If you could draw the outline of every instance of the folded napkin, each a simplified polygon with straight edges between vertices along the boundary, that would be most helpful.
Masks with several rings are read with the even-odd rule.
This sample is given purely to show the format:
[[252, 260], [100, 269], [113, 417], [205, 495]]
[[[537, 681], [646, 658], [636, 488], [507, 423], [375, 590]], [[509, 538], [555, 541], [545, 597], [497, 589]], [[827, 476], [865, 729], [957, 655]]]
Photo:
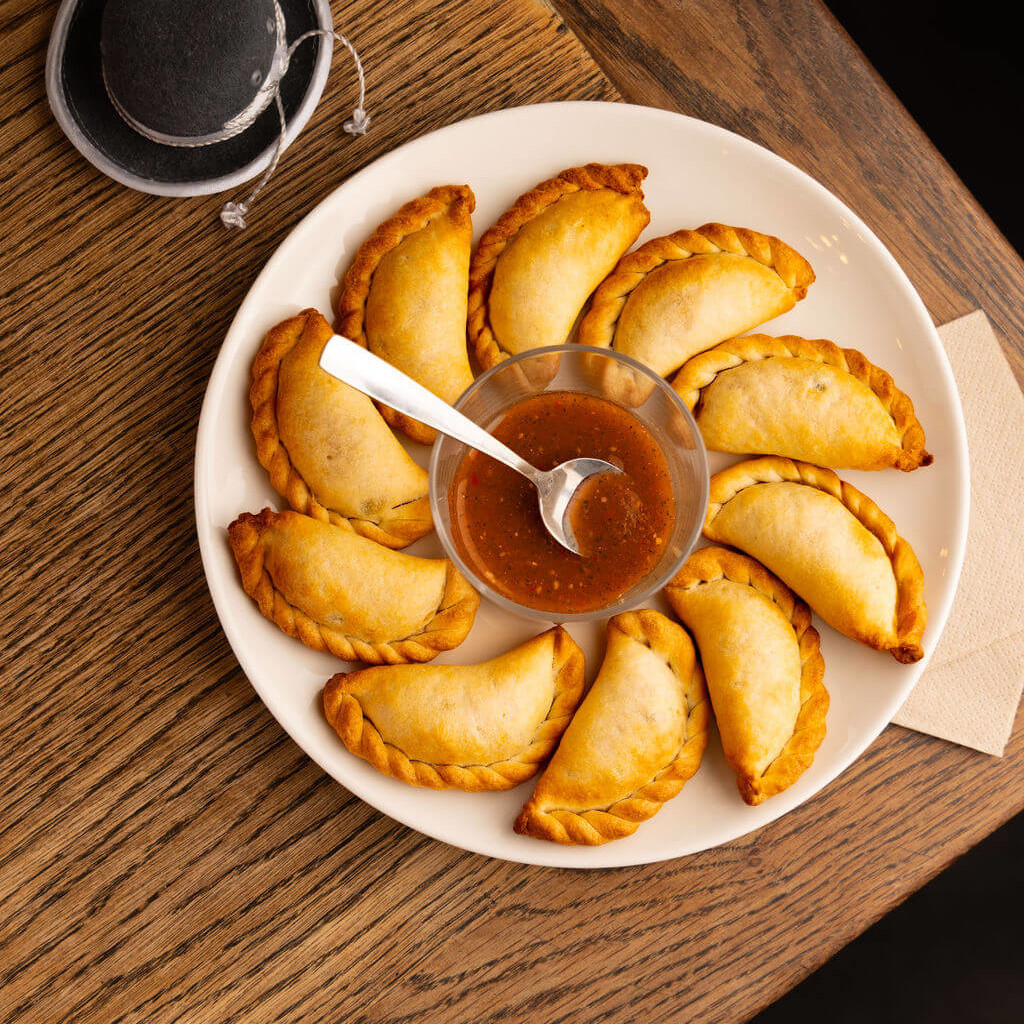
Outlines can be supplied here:
[[1024, 506], [1024, 398], [984, 312], [978, 311], [938, 328], [960, 393], [967, 431], [971, 480], [971, 514], [965, 561], [959, 587], [948, 622], [929, 666], [892, 722], [1000, 757], [1012, 730], [1024, 680], [1024, 531], [1021, 527], [1021, 510]]

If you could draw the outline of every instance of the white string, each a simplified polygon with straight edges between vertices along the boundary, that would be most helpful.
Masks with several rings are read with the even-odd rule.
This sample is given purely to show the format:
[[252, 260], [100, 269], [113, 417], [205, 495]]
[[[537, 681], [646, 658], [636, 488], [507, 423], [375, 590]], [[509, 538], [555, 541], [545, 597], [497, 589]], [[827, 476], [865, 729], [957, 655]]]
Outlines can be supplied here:
[[[220, 218], [225, 227], [243, 229], [247, 227], [246, 216], [255, 200], [266, 185], [276, 169], [285, 149], [286, 124], [283, 106], [280, 96], [280, 78], [273, 91], [274, 100], [278, 112], [280, 128], [272, 159], [254, 188], [241, 202], [227, 201], [220, 212]], [[290, 60], [295, 51], [302, 43], [315, 36], [331, 36], [346, 47], [354, 60], [358, 78], [359, 96], [351, 117], [343, 122], [343, 130], [350, 135], [364, 135], [369, 128], [371, 120], [364, 107], [365, 97], [365, 80], [363, 67], [357, 51], [344, 35], [328, 29], [314, 29], [302, 34], [289, 46], [284, 55], [281, 79], [287, 72]]]

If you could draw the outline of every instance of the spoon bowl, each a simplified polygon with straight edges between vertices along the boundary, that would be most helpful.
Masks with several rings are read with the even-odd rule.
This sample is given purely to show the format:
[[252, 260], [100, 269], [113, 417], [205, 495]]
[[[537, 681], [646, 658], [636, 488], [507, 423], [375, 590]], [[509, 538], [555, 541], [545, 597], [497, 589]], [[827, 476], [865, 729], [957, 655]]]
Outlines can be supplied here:
[[621, 473], [619, 468], [603, 460], [594, 458], [576, 458], [560, 464], [548, 472], [538, 471], [531, 478], [537, 487], [541, 517], [548, 532], [566, 548], [576, 554], [581, 554], [572, 526], [569, 511], [572, 501], [581, 485], [592, 476], [608, 472]]

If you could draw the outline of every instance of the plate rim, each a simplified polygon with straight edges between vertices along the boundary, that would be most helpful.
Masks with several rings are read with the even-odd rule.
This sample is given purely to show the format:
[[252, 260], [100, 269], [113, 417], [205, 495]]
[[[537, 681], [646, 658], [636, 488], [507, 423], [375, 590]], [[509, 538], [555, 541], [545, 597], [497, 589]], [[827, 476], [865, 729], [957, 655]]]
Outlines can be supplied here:
[[[730, 130], [691, 116], [644, 105], [605, 101], [570, 100], [521, 105], [479, 114], [443, 126], [390, 149], [323, 195], [287, 233], [251, 283], [226, 332], [205, 389], [197, 427], [193, 471], [193, 506], [203, 572], [222, 630], [249, 683], [271, 715], [305, 755], [345, 789], [381, 813], [416, 832], [466, 852], [519, 864], [575, 869], [609, 870], [673, 860], [732, 843], [779, 820], [820, 796], [829, 785], [859, 759], [889, 724], [919, 681], [944, 631], [960, 583], [970, 518], [970, 463], [963, 409], [949, 359], [926, 306], [903, 269], [879, 237], [839, 196], [798, 166], [764, 146]], [[560, 108], [569, 116], [573, 110], [602, 108], [658, 120], [687, 124], [690, 129], [706, 133], [767, 159], [788, 174], [796, 174], [803, 186], [837, 208], [899, 284], [935, 353], [944, 394], [953, 415], [953, 435], [960, 468], [956, 513], [959, 523], [954, 546], [950, 551], [951, 582], [938, 608], [929, 607], [929, 635], [923, 660], [910, 667], [914, 678], [895, 690], [886, 708], [878, 713], [882, 723], [825, 772], [819, 786], [799, 803], [715, 845], [681, 846], [677, 852], [645, 854], [641, 847], [630, 858], [614, 865], [586, 863], [583, 859], [569, 863], [546, 856], [548, 844], [537, 843], [538, 850], [510, 853], [481, 848], [487, 844], [465, 845], [379, 805], [365, 793], [359, 779], [340, 779], [316, 755], [307, 750], [275, 713], [250, 671], [250, 661], [245, 652], [242, 637], [235, 637], [220, 603], [225, 588], [211, 569], [212, 551], [205, 535], [207, 500], [200, 482], [201, 455], [213, 430], [213, 394], [223, 392], [236, 342], [232, 338], [249, 302], [263, 280], [274, 275], [279, 264], [285, 262], [307, 223], [340, 192], [359, 185], [385, 162], [398, 162], [406, 151], [427, 139], [448, 135], [478, 122], [520, 118], [539, 108]], [[581, 847], [582, 855], [594, 848]]]

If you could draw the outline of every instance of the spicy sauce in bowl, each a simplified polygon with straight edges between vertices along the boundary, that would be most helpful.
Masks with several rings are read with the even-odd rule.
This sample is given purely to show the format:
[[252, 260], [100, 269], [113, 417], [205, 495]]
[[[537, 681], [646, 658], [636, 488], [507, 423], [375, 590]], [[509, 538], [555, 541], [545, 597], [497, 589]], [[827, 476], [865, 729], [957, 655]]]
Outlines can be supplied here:
[[623, 471], [590, 477], [576, 494], [568, 514], [582, 553], [576, 556], [557, 543], [542, 525], [536, 492], [529, 480], [452, 438], [439, 434], [430, 461], [430, 500], [435, 526], [445, 552], [483, 595], [504, 609], [551, 622], [599, 618], [647, 600], [674, 576], [700, 536], [707, 505], [709, 479], [706, 454], [695, 421], [671, 385], [644, 365], [615, 351], [573, 344], [533, 349], [508, 358], [478, 377], [455, 406], [541, 470], [576, 457], [603, 458]]
[[468, 451], [457, 470], [449, 490], [453, 540], [464, 562], [507, 599], [543, 611], [581, 613], [607, 607], [647, 576], [660, 559], [671, 532], [676, 507], [667, 459], [650, 432], [633, 414], [608, 399], [579, 392], [550, 391], [516, 402], [491, 429], [492, 434], [542, 471], [579, 456], [602, 458], [623, 471], [592, 476], [579, 489], [568, 512], [581, 554], [576, 556], [553, 539], [542, 523], [535, 486], [517, 472], [478, 452]]

